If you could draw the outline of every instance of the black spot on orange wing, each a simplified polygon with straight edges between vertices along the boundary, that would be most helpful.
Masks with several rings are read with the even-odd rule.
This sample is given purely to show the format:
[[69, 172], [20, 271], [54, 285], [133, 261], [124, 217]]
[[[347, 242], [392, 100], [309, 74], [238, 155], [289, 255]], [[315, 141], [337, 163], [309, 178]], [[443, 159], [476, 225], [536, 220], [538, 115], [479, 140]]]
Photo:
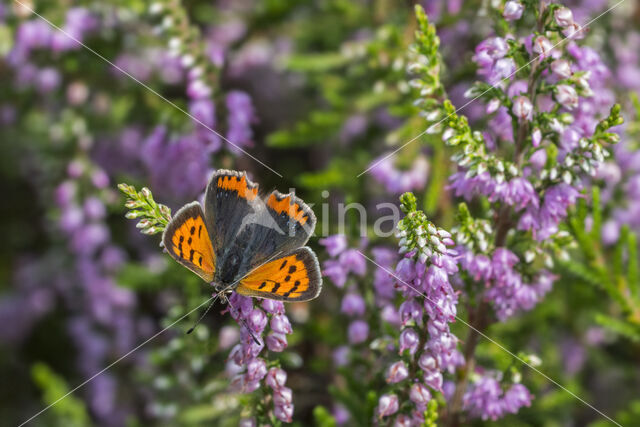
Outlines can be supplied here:
[[[286, 301], [303, 301], [315, 298], [319, 294], [321, 287], [321, 276], [316, 257], [309, 248], [303, 247], [294, 251], [289, 255], [277, 260], [269, 262], [255, 270], [245, 278], [241, 280], [237, 290], [240, 294]], [[289, 269], [283, 270], [284, 260]], [[272, 287], [265, 287], [266, 283], [271, 283]]]

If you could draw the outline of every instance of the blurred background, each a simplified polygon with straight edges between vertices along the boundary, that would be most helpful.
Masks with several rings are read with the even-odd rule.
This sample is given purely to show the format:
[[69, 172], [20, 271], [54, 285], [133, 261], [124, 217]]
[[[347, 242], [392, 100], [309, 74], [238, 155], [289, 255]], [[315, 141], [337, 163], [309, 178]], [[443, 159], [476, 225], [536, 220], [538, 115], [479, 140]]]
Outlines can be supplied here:
[[[445, 228], [454, 222], [454, 203], [445, 186], [452, 169], [442, 142], [427, 135], [369, 173], [355, 178], [377, 159], [424, 130], [424, 119], [417, 114], [405, 69], [407, 51], [415, 33], [414, 1], [368, 0], [70, 1], [0, 0], [0, 14], [0, 250], [0, 418], [4, 426], [19, 424], [210, 297], [210, 288], [163, 253], [157, 236], [143, 236], [125, 216], [124, 198], [116, 189], [119, 182], [150, 188], [156, 200], [174, 210], [202, 196], [209, 175], [217, 168], [246, 170], [263, 191], [292, 189], [307, 202], [316, 204], [319, 221], [328, 216], [328, 233], [337, 233], [336, 205], [358, 201], [368, 208], [382, 202], [396, 203], [401, 192], [414, 191], [428, 217]], [[569, 264], [558, 268], [559, 284], [538, 308], [491, 330], [508, 348], [535, 351], [544, 362], [544, 371], [627, 426], [640, 418], [640, 307], [626, 304], [623, 284], [636, 293], [640, 284], [616, 269], [616, 244], [640, 228], [640, 101], [640, 3], [628, 1], [597, 21], [584, 41], [607, 66], [601, 84], [609, 99], [622, 104], [626, 121], [619, 150], [595, 180], [602, 196], [596, 210], [603, 223], [594, 257], [575, 249]], [[227, 356], [240, 335], [238, 327], [218, 305], [191, 336], [184, 333], [200, 315], [192, 314], [35, 419], [31, 425], [237, 425], [260, 396], [228, 392]], [[345, 292], [327, 280], [322, 296], [311, 303], [286, 305], [293, 329], [287, 349], [276, 356], [289, 374], [298, 425], [322, 424], [331, 412], [340, 424], [340, 407], [352, 405], [351, 425], [367, 425], [369, 420], [352, 415], [356, 408], [371, 405], [366, 393], [385, 384], [381, 374], [365, 362], [352, 373], [341, 371], [337, 350], [349, 340], [339, 300]], [[491, 1], [434, 1], [419, 1], [437, 26], [446, 70], [442, 75], [450, 98], [460, 107], [475, 76], [474, 47], [492, 31], [487, 14]], [[527, 380], [537, 397], [531, 407], [497, 422], [506, 425], [598, 425], [595, 413], [533, 373]], [[568, 1], [577, 22], [588, 22], [612, 5], [613, 1]], [[396, 245], [394, 239], [360, 239], [356, 213], [345, 229], [351, 246]], [[484, 106], [477, 102], [462, 110], [472, 123], [481, 123]], [[589, 270], [611, 275], [619, 289], [602, 289]], [[511, 363], [497, 348], [485, 347], [484, 355]], [[310, 242], [322, 261], [328, 256], [315, 235]], [[283, 176], [279, 176], [246, 155], [246, 151]], [[205, 127], [234, 142], [233, 146]]]

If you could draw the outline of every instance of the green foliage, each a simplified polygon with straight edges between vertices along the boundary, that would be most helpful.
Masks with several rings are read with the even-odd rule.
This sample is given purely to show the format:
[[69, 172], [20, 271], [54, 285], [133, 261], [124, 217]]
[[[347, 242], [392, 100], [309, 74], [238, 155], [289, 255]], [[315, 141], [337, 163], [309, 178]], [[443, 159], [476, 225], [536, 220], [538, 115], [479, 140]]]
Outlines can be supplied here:
[[90, 419], [86, 408], [83, 401], [75, 396], [71, 395], [67, 395], [70, 390], [67, 383], [49, 367], [43, 363], [35, 363], [32, 367], [31, 372], [34, 383], [43, 391], [43, 403], [48, 406], [51, 405], [51, 411], [56, 415], [56, 425], [73, 427], [76, 426], [82, 427], [90, 424]]
[[314, 422], [317, 427], [336, 427], [337, 424], [335, 419], [325, 407], [321, 406], [316, 406], [313, 411]]
[[[563, 274], [606, 293], [616, 303], [616, 307], [602, 307], [603, 312], [594, 313], [594, 319], [597, 323], [615, 333], [634, 341], [640, 341], [640, 306], [638, 272], [638, 252], [636, 235], [626, 227], [622, 229], [619, 240], [611, 247], [605, 247], [601, 241], [603, 210], [600, 201], [600, 192], [598, 187], [593, 187], [591, 195], [592, 207], [588, 208], [585, 201], [581, 200], [569, 218], [568, 229], [575, 238], [577, 246], [570, 259], [560, 260], [559, 266]], [[590, 219], [592, 230], [588, 231], [587, 221]]]

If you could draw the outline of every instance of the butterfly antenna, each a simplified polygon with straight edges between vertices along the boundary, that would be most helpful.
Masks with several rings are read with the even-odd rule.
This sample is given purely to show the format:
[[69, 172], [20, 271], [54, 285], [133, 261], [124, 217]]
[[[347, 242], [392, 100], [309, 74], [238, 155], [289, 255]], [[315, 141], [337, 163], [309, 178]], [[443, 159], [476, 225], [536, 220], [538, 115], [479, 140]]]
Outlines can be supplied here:
[[204, 312], [201, 316], [196, 322], [186, 333], [187, 334], [191, 334], [200, 323], [207, 314], [219, 296], [219, 294], [216, 294]]
[[252, 338], [256, 345], [261, 345], [260, 341], [257, 338], [254, 333], [249, 326], [249, 325], [245, 319], [239, 315], [238, 311], [233, 306], [229, 298], [224, 298], [228, 304], [230, 308], [234, 313], [235, 317], [240, 321]]

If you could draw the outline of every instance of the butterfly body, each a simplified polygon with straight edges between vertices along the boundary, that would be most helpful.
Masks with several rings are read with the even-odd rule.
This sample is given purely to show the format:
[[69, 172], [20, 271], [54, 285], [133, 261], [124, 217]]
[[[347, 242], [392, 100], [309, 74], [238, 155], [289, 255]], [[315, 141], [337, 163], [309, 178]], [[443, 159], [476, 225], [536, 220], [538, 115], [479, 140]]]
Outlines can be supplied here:
[[321, 287], [321, 276], [316, 256], [310, 248], [304, 246], [315, 227], [316, 219], [310, 208], [293, 194], [284, 194], [274, 191], [263, 199], [258, 197], [258, 186], [250, 181], [244, 172], [218, 170], [212, 177], [207, 187], [203, 209], [199, 202], [193, 202], [180, 209], [169, 223], [163, 236], [164, 246], [173, 258], [213, 285], [216, 291], [226, 293], [234, 290], [245, 295], [288, 301], [302, 301], [314, 298], [319, 294]]

